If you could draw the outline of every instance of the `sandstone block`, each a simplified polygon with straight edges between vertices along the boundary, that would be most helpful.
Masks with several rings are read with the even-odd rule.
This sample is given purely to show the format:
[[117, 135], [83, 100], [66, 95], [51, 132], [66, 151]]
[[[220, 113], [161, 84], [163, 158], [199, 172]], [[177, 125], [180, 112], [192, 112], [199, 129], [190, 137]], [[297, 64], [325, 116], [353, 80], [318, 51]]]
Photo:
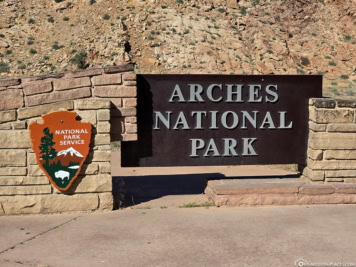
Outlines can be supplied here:
[[111, 151], [100, 151], [98, 150], [94, 152], [93, 156], [92, 161], [105, 162], [110, 162], [111, 158]]
[[137, 84], [137, 82], [135, 81], [124, 81], [123, 85], [124, 84], [126, 86], [136, 86]]
[[133, 134], [137, 133], [137, 124], [125, 124], [125, 133], [129, 134]]
[[47, 82], [35, 83], [25, 84], [23, 88], [25, 95], [30, 95], [39, 94], [43, 93], [50, 92], [53, 90], [51, 81]]
[[299, 188], [299, 194], [315, 195], [330, 194], [334, 193], [335, 192], [335, 188], [331, 185], [323, 184], [305, 184]]
[[121, 84], [122, 82], [122, 77], [120, 73], [118, 74], [105, 74], [100, 76], [96, 76], [92, 78], [92, 81], [95, 86], [100, 85], [106, 85]]
[[21, 82], [21, 80], [17, 78], [12, 78], [10, 79], [0, 79], [0, 87], [4, 87], [13, 86], [19, 85]]
[[19, 119], [26, 119], [34, 117], [38, 117], [51, 112], [57, 111], [61, 109], [68, 110], [73, 110], [74, 106], [73, 101], [65, 101], [67, 102], [62, 102], [51, 104], [43, 105], [34, 107], [20, 108], [18, 111], [18, 115]]
[[24, 150], [13, 150], [15, 149], [10, 150], [4, 149], [5, 150], [0, 150], [0, 167], [17, 166], [26, 166], [26, 151]]
[[122, 141], [137, 141], [138, 139], [137, 134], [123, 134], [122, 137]]
[[337, 106], [341, 108], [356, 108], [356, 101], [354, 100], [345, 100], [347, 99], [343, 100], [339, 99], [337, 101]]
[[36, 158], [35, 154], [33, 153], [28, 153], [28, 164], [31, 165], [36, 165], [38, 164]]
[[356, 194], [356, 184], [352, 184], [338, 183], [333, 184], [333, 185], [335, 189], [335, 193], [344, 194]]
[[45, 176], [45, 175], [41, 168], [37, 165], [31, 165], [28, 167], [29, 175], [32, 176]]
[[350, 124], [328, 124], [327, 127], [327, 131], [330, 132], [356, 132], [356, 124], [352, 123], [348, 123]]
[[98, 194], [99, 198], [99, 205], [98, 210], [112, 210], [113, 208], [113, 198], [112, 193], [100, 193]]
[[325, 132], [327, 127], [327, 124], [318, 124], [311, 121], [309, 121], [309, 129], [316, 132]]
[[74, 89], [70, 90], [53, 92], [54, 93], [43, 94], [30, 96], [26, 96], [26, 101], [28, 106], [33, 106], [40, 105], [57, 102], [68, 100], [78, 99], [82, 98], [91, 97], [91, 92], [90, 87], [82, 87], [84, 88]]
[[356, 149], [356, 133], [311, 133], [309, 137], [309, 147], [316, 150], [321, 149]]
[[0, 130], [11, 130], [12, 128], [12, 124], [10, 123], [3, 123], [1, 124], [0, 125]]
[[355, 170], [356, 168], [356, 160], [331, 160], [319, 161], [315, 161], [308, 159], [307, 161], [307, 165], [310, 169], [317, 170]]
[[84, 122], [88, 122], [92, 124], [92, 125], [96, 125], [97, 121], [96, 116], [96, 111], [94, 110], [86, 110], [84, 111], [83, 110], [75, 112], [81, 117], [81, 121]]
[[113, 118], [110, 120], [111, 126], [111, 134], [120, 134], [124, 133], [124, 118]]
[[137, 98], [126, 98], [128, 99], [123, 99], [123, 106], [126, 107], [136, 107], [137, 105]]
[[121, 65], [113, 66], [109, 66], [104, 68], [104, 73], [110, 74], [111, 73], [115, 73], [126, 72], [133, 71], [134, 69], [134, 65], [132, 64], [123, 64]]
[[83, 78], [65, 79], [54, 80], [53, 83], [54, 90], [58, 91], [61, 90], [66, 90], [75, 88], [86, 87], [90, 87], [91, 85], [90, 78], [88, 77], [81, 77]]
[[110, 174], [111, 172], [111, 163], [109, 162], [102, 162], [101, 164], [100, 162], [99, 168], [99, 172], [102, 174]]
[[43, 176], [39, 177], [21, 176], [0, 176], [0, 186], [4, 186], [21, 185], [38, 185], [42, 184], [43, 185], [47, 185], [49, 184], [49, 180], [48, 178]]
[[315, 160], [322, 160], [323, 158], [323, 151], [321, 150], [316, 150], [309, 148], [308, 147], [307, 154], [308, 158]]
[[22, 176], [27, 174], [27, 168], [25, 167], [1, 167], [0, 170], [0, 176]]
[[97, 194], [79, 194], [73, 195], [55, 194], [52, 195], [47, 195], [41, 199], [41, 213], [65, 212], [76, 211], [86, 211], [95, 210], [99, 207], [99, 203]]
[[59, 79], [63, 77], [64, 75], [64, 73], [51, 73], [53, 74], [49, 74], [34, 76], [26, 78], [22, 78], [22, 83], [25, 84], [30, 83], [36, 81], [47, 81], [55, 79]]
[[356, 195], [346, 194], [330, 194], [328, 195], [298, 195], [298, 203], [299, 205], [320, 204], [352, 204], [356, 203]]
[[111, 104], [109, 100], [93, 99], [89, 99], [87, 100], [76, 100], [75, 103], [75, 109], [83, 110], [106, 109], [110, 109], [111, 105]]
[[309, 100], [309, 105], [311, 105], [317, 108], [327, 108], [332, 109], [336, 107], [336, 101], [332, 99], [318, 98], [314, 98]]
[[27, 195], [46, 194], [50, 194], [52, 193], [52, 189], [50, 185], [34, 185], [30, 186], [4, 186], [0, 187], [0, 195], [4, 196], [5, 195]]
[[10, 122], [11, 121], [15, 121], [16, 119], [16, 111], [12, 110], [13, 111], [4, 111], [0, 112], [0, 123]]
[[0, 196], [0, 205], [4, 209], [5, 213], [5, 215], [26, 214], [31, 214], [40, 213], [41, 211], [40, 201], [41, 197], [46, 195], [17, 195], [15, 196]]
[[16, 130], [26, 129], [27, 128], [27, 124], [26, 121], [19, 121], [17, 122], [13, 122], [12, 125], [13, 129]]
[[97, 134], [95, 137], [94, 141], [94, 145], [109, 145], [110, 143], [110, 135], [108, 134]]
[[123, 80], [126, 81], [136, 81], [136, 74], [134, 73], [124, 73], [123, 76]]
[[313, 122], [318, 123], [349, 123], [353, 122], [354, 118], [354, 111], [352, 110], [340, 109], [335, 109], [331, 110], [327, 109], [320, 109], [310, 108], [310, 113], [309, 111], [310, 118]]
[[22, 90], [12, 89], [10, 90], [6, 90], [0, 91], [0, 111], [2, 110], [6, 110], [15, 109], [25, 106], [24, 105], [23, 93]]
[[325, 176], [328, 178], [340, 177], [344, 178], [349, 177], [356, 177], [356, 170], [336, 170], [332, 171], [327, 171], [325, 172]]
[[98, 110], [97, 113], [97, 117], [98, 121], [109, 121], [110, 119], [110, 111], [109, 109], [107, 110]]
[[113, 116], [111, 117], [123, 117], [136, 116], [137, 112], [136, 108], [134, 107], [127, 107], [129, 108], [124, 108], [112, 109], [111, 115]]
[[0, 148], [31, 148], [32, 146], [30, 139], [29, 133], [30, 132], [26, 130], [22, 130], [2, 131], [0, 130]]
[[99, 199], [97, 194], [79, 194], [75, 195], [55, 194], [47, 194], [45, 195], [33, 195], [4, 197], [0, 197], [0, 203], [4, 210], [6, 215], [15, 214], [26, 214], [49, 213], [66, 212], [87, 211], [96, 210], [99, 205]]
[[344, 181], [344, 183], [349, 183], [356, 184], [356, 178], [345, 178]]
[[356, 150], [328, 150], [324, 152], [324, 158], [329, 160], [332, 159], [341, 159], [339, 160], [348, 159], [356, 159]]
[[88, 76], [92, 76], [101, 75], [102, 73], [102, 69], [100, 68], [93, 68], [95, 69], [91, 69], [78, 71], [66, 73], [64, 77], [67, 78], [76, 78]]
[[111, 100], [110, 98], [112, 105], [113, 108], [118, 108], [122, 107], [122, 98], [112, 98]]
[[136, 124], [137, 122], [137, 117], [125, 117], [125, 123], [129, 123]]
[[325, 175], [324, 171], [319, 171], [311, 170], [310, 168], [306, 167], [303, 171], [303, 175], [310, 179], [310, 180], [315, 181], [323, 181], [325, 177]]
[[97, 164], [84, 164], [82, 167], [81, 171], [80, 172], [81, 175], [94, 175], [98, 174], [99, 170], [99, 165]]
[[137, 95], [137, 91], [136, 87], [123, 86], [119, 85], [110, 85], [106, 86], [95, 86], [94, 91], [94, 95], [98, 97], [108, 97], [106, 98], [115, 97], [136, 97]]
[[108, 122], [98, 122], [97, 128], [97, 132], [100, 133], [110, 133], [110, 123]]

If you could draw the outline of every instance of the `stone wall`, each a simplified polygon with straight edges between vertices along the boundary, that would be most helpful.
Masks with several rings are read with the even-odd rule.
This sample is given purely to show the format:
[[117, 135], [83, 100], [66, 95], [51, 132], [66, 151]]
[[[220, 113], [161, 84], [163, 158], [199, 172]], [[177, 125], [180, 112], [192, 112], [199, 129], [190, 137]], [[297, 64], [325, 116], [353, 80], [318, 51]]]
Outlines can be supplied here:
[[307, 165], [303, 172], [304, 177], [310, 182], [319, 183], [335, 182], [356, 183], [356, 100], [329, 99], [325, 98], [321, 99], [311, 99], [309, 102], [309, 135], [307, 155]]
[[[55, 212], [82, 211], [112, 209], [113, 205], [111, 166], [111, 141], [130, 141], [137, 140], [136, 99], [137, 92], [136, 85], [136, 76], [133, 72], [133, 65], [123, 65], [97, 69], [92, 69], [79, 72], [32, 77], [28, 78], [0, 80], [0, 214], [50, 213]], [[60, 110], [67, 110], [76, 112], [83, 122], [90, 122], [92, 126], [92, 139], [89, 154], [79, 176], [74, 182], [69, 190], [64, 193], [54, 188], [37, 164], [30, 139], [28, 128], [31, 121], [41, 121], [41, 115]]]

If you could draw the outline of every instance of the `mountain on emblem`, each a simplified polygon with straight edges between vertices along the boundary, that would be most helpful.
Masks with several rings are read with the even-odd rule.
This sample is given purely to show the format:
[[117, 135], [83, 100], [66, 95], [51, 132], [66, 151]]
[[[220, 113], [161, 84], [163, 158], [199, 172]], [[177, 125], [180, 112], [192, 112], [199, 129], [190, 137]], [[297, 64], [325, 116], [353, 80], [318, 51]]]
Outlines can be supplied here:
[[81, 167], [84, 163], [89, 151], [89, 147], [91, 136], [91, 124], [81, 122], [76, 120], [77, 114], [73, 112], [63, 111], [59, 111], [42, 116], [44, 124], [33, 123], [29, 126], [31, 139], [38, 164], [56, 188], [62, 191], [67, 190], [73, 182], [79, 175]]
[[70, 153], [70, 157], [71, 156], [75, 155], [76, 157], [83, 158], [83, 155], [81, 154], [73, 148], [71, 147], [65, 150], [63, 150], [57, 153], [57, 157], [58, 156], [62, 155], [67, 156], [68, 153]]

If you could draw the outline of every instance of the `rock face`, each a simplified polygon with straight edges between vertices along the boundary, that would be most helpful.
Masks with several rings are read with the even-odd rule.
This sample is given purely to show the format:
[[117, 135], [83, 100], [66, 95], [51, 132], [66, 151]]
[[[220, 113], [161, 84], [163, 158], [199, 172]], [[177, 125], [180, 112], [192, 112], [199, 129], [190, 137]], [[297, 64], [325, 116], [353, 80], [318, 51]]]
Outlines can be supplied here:
[[[129, 61], [135, 61], [140, 72], [149, 73], [283, 74], [324, 74], [324, 95], [356, 95], [355, 55], [356, 49], [355, 28], [356, 7], [353, 0], [337, 1], [254, 0], [234, 1], [208, 0], [196, 1], [178, 0], [158, 1], [98, 1], [90, 5], [90, 1], [44, 1], [40, 3], [20, 0], [0, 0], [0, 75], [4, 77], [66, 71], [91, 66], [114, 65]], [[119, 83], [118, 77], [107, 77], [103, 80], [94, 80], [94, 86], [105, 86], [109, 79], [112, 84]], [[43, 91], [52, 90], [48, 83], [41, 88], [28, 88], [25, 92]], [[84, 78], [80, 83], [76, 86], [88, 86]], [[54, 89], [62, 90], [60, 85], [54, 85]], [[108, 69], [107, 73], [113, 73], [114, 69]], [[13, 103], [15, 108], [22, 103]]]

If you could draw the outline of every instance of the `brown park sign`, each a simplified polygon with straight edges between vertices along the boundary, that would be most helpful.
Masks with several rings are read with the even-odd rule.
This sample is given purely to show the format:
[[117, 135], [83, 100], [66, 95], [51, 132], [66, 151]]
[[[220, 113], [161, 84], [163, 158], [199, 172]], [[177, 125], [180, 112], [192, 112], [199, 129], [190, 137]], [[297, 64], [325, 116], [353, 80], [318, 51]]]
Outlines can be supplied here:
[[305, 163], [308, 129], [308, 98], [322, 97], [322, 75], [137, 75], [138, 95], [138, 142], [122, 142], [122, 166], [169, 166], [266, 164], [280, 164]]
[[38, 164], [54, 186], [61, 191], [66, 191], [78, 176], [82, 166], [89, 152], [89, 146], [91, 138], [91, 123], [83, 123], [77, 120], [77, 113], [66, 111], [59, 111], [44, 115], [42, 124], [35, 122], [31, 123], [29, 127], [33, 150], [34, 150]]

